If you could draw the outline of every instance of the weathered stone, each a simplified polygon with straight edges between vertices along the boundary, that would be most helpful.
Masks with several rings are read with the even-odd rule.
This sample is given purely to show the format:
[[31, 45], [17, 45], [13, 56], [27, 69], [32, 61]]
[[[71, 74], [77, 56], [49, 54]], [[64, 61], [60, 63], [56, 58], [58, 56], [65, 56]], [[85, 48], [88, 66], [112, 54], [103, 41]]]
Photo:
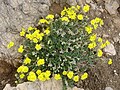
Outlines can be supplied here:
[[82, 88], [77, 88], [76, 86], [72, 88], [68, 87], [67, 90], [85, 90]]
[[106, 87], [105, 90], [114, 90], [110, 87]]
[[117, 9], [119, 6], [118, 2], [115, 0], [105, 0], [105, 7], [108, 12], [112, 15], [115, 15], [117, 11]]
[[114, 42], [120, 42], [120, 40], [119, 36], [115, 36], [117, 37], [113, 37]]
[[[46, 16], [48, 13], [49, 12], [50, 0], [1, 0], [0, 3], [0, 23], [1, 21], [0, 26], [0, 60], [4, 60], [5, 62], [5, 60], [10, 63], [12, 64], [16, 64], [20, 58], [21, 56], [17, 53], [17, 49], [20, 44], [22, 40], [19, 36], [19, 33], [22, 27], [27, 28], [32, 25], [33, 26], [39, 18], [41, 16]], [[13, 41], [15, 42], [15, 46], [11, 49], [8, 50], [7, 48], [7, 44], [11, 41]]]
[[113, 56], [116, 55], [116, 51], [114, 45], [112, 44], [107, 45], [104, 49], [104, 52], [109, 55]]
[[7, 84], [3, 90], [15, 90], [13, 89], [20, 90], [62, 90], [62, 81], [60, 80], [56, 81], [53, 77], [52, 79], [44, 82], [37, 81], [33, 82], [25, 82], [21, 84], [19, 84], [15, 87], [11, 87], [10, 84]]
[[72, 5], [70, 6], [74, 5], [78, 5], [77, 4], [76, 0], [67, 0], [67, 4]]

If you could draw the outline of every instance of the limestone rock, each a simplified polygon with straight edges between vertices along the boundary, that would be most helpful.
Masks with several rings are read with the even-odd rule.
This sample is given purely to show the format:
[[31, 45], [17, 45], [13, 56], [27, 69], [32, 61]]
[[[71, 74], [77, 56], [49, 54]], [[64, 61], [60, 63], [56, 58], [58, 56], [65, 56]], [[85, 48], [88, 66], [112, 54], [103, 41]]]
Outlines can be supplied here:
[[116, 51], [114, 45], [112, 44], [110, 44], [104, 48], [104, 52], [109, 55], [113, 56], [116, 55]]
[[72, 6], [73, 5], [77, 5], [77, 4], [76, 0], [67, 0], [67, 4]]
[[115, 0], [105, 0], [105, 7], [108, 12], [112, 15], [115, 15], [117, 11], [117, 9], [119, 6], [118, 2]]
[[[19, 33], [22, 27], [27, 28], [32, 25], [33, 26], [39, 18], [40, 16], [44, 16], [48, 14], [49, 10], [50, 2], [50, 0], [0, 0], [0, 23], [1, 21], [0, 26], [0, 60], [4, 60], [5, 62], [5, 60], [10, 63], [13, 64], [17, 64], [14, 62], [18, 62], [19, 59], [20, 61], [20, 56], [17, 52], [17, 49], [20, 44], [22, 40], [19, 36]], [[15, 46], [11, 49], [9, 51], [6, 47], [7, 45], [10, 41], [14, 41], [15, 42]]]
[[3, 90], [62, 90], [62, 81], [60, 80], [56, 81], [56, 80], [52, 78], [52, 79], [45, 82], [36, 81], [34, 82], [25, 82], [21, 84], [19, 84], [15, 87], [11, 87], [10, 84], [7, 84]]
[[110, 87], [106, 87], [105, 90], [114, 90]]

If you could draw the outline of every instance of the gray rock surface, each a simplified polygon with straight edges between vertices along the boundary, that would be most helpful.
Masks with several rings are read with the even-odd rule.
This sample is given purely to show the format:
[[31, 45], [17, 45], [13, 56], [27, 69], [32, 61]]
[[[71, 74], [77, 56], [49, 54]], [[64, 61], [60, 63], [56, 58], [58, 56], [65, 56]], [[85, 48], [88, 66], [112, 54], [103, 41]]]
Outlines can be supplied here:
[[119, 6], [118, 2], [115, 0], [105, 0], [105, 6], [106, 10], [110, 13], [108, 14], [115, 15], [117, 11], [117, 9]]
[[60, 81], [57, 81], [53, 79], [49, 80], [45, 82], [41, 82], [37, 81], [33, 82], [25, 82], [21, 84], [19, 84], [15, 87], [11, 87], [10, 84], [7, 84], [3, 90], [62, 90], [62, 81], [58, 80]]
[[[19, 36], [19, 31], [20, 31], [22, 27], [27, 28], [32, 25], [33, 26], [37, 21], [40, 17], [40, 16], [44, 16], [48, 14], [49, 10], [50, 2], [49, 0], [0, 0], [0, 60], [4, 60], [5, 62], [5, 60], [10, 63], [12, 64], [15, 62], [11, 62], [11, 60], [14, 61], [18, 62], [18, 60], [20, 57], [20, 56], [17, 52], [17, 48], [22, 40], [21, 39]], [[15, 46], [11, 49], [10, 50], [6, 49], [7, 44], [11, 41], [11, 40], [15, 42]]]
[[104, 48], [104, 52], [109, 55], [113, 56], [116, 55], [116, 51], [114, 45], [112, 44], [110, 44]]
[[[19, 84], [15, 87], [11, 87], [10, 84], [6, 84], [5, 88], [2, 90], [63, 90], [62, 83], [62, 81], [60, 80], [57, 81], [53, 78], [49, 80], [44, 82], [37, 81], [33, 82], [25, 82], [21, 84]], [[71, 88], [66, 89], [68, 90], [85, 90], [80, 88], [75, 87]]]
[[72, 5], [77, 5], [77, 1], [75, 0], [67, 0], [67, 4]]

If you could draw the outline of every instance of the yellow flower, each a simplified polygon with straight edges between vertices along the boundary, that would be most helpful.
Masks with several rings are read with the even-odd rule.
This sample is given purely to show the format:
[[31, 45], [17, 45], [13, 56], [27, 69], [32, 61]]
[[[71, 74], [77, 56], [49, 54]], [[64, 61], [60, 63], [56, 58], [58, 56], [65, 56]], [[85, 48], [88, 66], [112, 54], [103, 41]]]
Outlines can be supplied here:
[[44, 32], [47, 36], [50, 32], [49, 28], [48, 28], [44, 31]]
[[46, 81], [45, 75], [44, 71], [43, 73], [41, 73], [38, 77], [39, 80], [42, 81]]
[[112, 59], [110, 59], [109, 58], [108, 65], [111, 65], [112, 63]]
[[68, 17], [62, 17], [61, 20], [64, 21], [69, 22], [69, 21]]
[[9, 42], [9, 44], [7, 46], [8, 49], [14, 46], [14, 42], [10, 41], [12, 42]]
[[96, 34], [94, 34], [90, 36], [90, 41], [95, 41], [96, 39]]
[[34, 37], [30, 34], [26, 34], [26, 38], [32, 40], [33, 38]]
[[96, 23], [98, 23], [102, 20], [100, 18], [96, 17], [95, 20]]
[[25, 34], [25, 29], [23, 27], [21, 33], [20, 31], [20, 36], [24, 36]]
[[97, 56], [100, 57], [104, 54], [103, 53], [102, 50], [98, 49]]
[[35, 29], [31, 26], [29, 27], [28, 28], [28, 32], [33, 30]]
[[64, 16], [66, 12], [65, 11], [64, 9], [62, 12], [61, 10], [61, 16]]
[[105, 43], [106, 45], [106, 46], [110, 44], [110, 43], [107, 39]]
[[84, 13], [85, 12], [88, 12], [90, 8], [90, 6], [86, 4], [83, 8]]
[[84, 79], [88, 78], [88, 73], [85, 72], [81, 77], [81, 80], [86, 80]]
[[51, 75], [51, 71], [48, 70], [44, 73], [46, 73], [46, 75], [50, 76]]
[[83, 20], [83, 16], [84, 15], [80, 14], [77, 16], [78, 20]]
[[102, 19], [100, 21], [100, 26], [104, 25], [104, 23]]
[[91, 49], [95, 48], [96, 46], [96, 42], [91, 42], [93, 43], [88, 44], [88, 48]]
[[67, 75], [67, 71], [63, 71], [62, 75], [63, 73], [63, 75]]
[[54, 19], [54, 15], [50, 14], [46, 16], [46, 19]]
[[21, 53], [24, 51], [23, 46], [24, 45], [20, 45], [19, 49], [18, 47], [18, 52]]
[[74, 14], [68, 15], [69, 18], [74, 20], [75, 18], [76, 20], [76, 13], [72, 13]]
[[26, 76], [24, 74], [20, 74], [19, 78], [20, 76], [20, 79], [22, 79]]
[[106, 47], [106, 44], [102, 43], [100, 46], [101, 49]]
[[102, 38], [100, 36], [98, 39], [98, 42], [102, 43]]
[[95, 19], [94, 19], [90, 21], [91, 25], [95, 25], [96, 23]]
[[20, 73], [24, 72], [24, 73], [28, 72], [29, 68], [26, 66], [22, 65], [23, 66], [20, 66], [17, 70], [18, 73], [22, 72]]
[[38, 69], [36, 72], [37, 75], [40, 75], [41, 74], [41, 70]]
[[76, 82], [80, 81], [79, 80], [79, 76], [77, 75], [73, 77], [73, 80]]
[[45, 60], [43, 59], [38, 59], [37, 64], [39, 66], [44, 64], [45, 62]]
[[27, 57], [26, 57], [23, 63], [26, 64], [30, 64], [31, 63], [31, 59]]
[[56, 79], [54, 80], [60, 80], [61, 78], [60, 74], [55, 74], [54, 78]]
[[25, 34], [24, 30], [23, 32], [22, 30], [20, 33], [20, 36], [24, 36]]
[[45, 77], [47, 81], [48, 80], [50, 79], [51, 71], [47, 70], [45, 73]]
[[50, 23], [45, 19], [40, 19], [38, 24], [46, 23], [46, 24]]
[[30, 74], [27, 76], [27, 80], [31, 81], [35, 81], [37, 79], [36, 74], [32, 71], [28, 73]]
[[76, 6], [78, 10], [80, 10], [80, 6], [78, 5]]
[[35, 49], [38, 51], [42, 48], [40, 44], [36, 44]]
[[85, 29], [86, 30], [88, 34], [92, 33], [92, 30], [93, 28], [89, 26], [86, 26]]
[[98, 28], [98, 24], [94, 24], [93, 26], [95, 30]]
[[70, 79], [72, 79], [74, 73], [72, 72], [74, 71], [70, 71], [67, 73], [67, 77]]
[[33, 40], [34, 43], [38, 43], [38, 41], [35, 37]]

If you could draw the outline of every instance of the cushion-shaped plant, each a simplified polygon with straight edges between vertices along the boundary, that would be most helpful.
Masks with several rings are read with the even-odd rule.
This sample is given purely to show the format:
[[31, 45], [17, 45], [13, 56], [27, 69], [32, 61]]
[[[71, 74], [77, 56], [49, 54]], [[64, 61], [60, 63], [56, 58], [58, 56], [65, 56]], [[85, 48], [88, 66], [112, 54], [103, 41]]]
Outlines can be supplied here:
[[[23, 27], [21, 33], [20, 31], [20, 36], [24, 37], [24, 40], [22, 45], [18, 48], [18, 53], [22, 53], [23, 57], [22, 64], [17, 70], [17, 74], [16, 76], [18, 80], [19, 83], [25, 81], [23, 80], [34, 81], [37, 79], [41, 80], [39, 81], [44, 81], [48, 80], [52, 77], [53, 77], [57, 80], [58, 80], [62, 79], [64, 85], [73, 85], [81, 79], [82, 80], [86, 79], [88, 77], [88, 73], [85, 71], [89, 68], [95, 63], [97, 59], [101, 57], [103, 53], [102, 50], [105, 47], [111, 42], [107, 41], [103, 41], [101, 37], [97, 37], [97, 35], [95, 32], [96, 29], [100, 27], [104, 24], [102, 19], [97, 17], [94, 19], [90, 20], [86, 14], [89, 10], [90, 6], [86, 4], [82, 9], [78, 4], [77, 6], [73, 6], [69, 8], [64, 8], [64, 9], [59, 17], [55, 17], [54, 15], [50, 14], [44, 18], [40, 19], [37, 27], [32, 27], [30, 26], [26, 31]], [[79, 73], [84, 73], [81, 77]], [[10, 48], [12, 46], [11, 43], [8, 47]]]

